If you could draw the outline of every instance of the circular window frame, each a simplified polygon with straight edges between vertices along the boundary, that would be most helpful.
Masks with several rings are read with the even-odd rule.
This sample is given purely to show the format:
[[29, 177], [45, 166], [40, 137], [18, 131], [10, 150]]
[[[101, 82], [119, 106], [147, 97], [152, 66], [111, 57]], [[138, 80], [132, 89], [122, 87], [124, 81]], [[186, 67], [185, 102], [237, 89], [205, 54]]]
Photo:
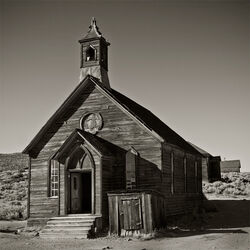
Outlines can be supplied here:
[[[80, 122], [80, 129], [84, 131], [92, 134], [97, 134], [101, 129], [102, 131], [103, 125], [103, 118], [101, 114], [97, 112], [98, 113], [90, 112], [85, 114], [80, 118], [79, 124]], [[98, 127], [93, 130], [92, 131], [88, 129], [86, 130], [85, 126], [84, 125], [85, 121], [90, 115], [94, 115], [98, 117], [99, 117], [100, 123]]]

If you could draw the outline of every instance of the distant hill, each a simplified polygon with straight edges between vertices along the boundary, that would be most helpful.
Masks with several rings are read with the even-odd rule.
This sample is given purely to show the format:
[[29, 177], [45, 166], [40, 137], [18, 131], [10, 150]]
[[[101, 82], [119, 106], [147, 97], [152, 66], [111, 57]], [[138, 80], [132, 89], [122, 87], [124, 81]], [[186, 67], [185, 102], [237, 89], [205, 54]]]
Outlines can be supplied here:
[[15, 153], [11, 154], [0, 154], [0, 219], [25, 219], [26, 217], [27, 194], [28, 178], [28, 156], [24, 155], [20, 153]]
[[10, 154], [0, 154], [0, 171], [11, 170], [15, 170], [28, 168], [28, 156], [24, 154], [20, 153], [12, 153]]

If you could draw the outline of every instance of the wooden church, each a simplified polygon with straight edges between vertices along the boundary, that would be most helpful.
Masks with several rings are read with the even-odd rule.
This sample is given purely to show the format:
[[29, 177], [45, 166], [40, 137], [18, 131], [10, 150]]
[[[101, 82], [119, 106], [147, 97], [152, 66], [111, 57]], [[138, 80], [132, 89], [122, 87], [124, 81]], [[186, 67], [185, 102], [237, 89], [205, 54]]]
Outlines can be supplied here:
[[22, 153], [29, 154], [28, 216], [28, 225], [45, 225], [40, 236], [47, 237], [65, 237], [84, 238], [95, 232], [109, 228], [109, 232], [124, 235], [136, 233], [149, 233], [156, 228], [166, 225], [168, 217], [188, 212], [198, 205], [202, 198], [201, 161], [202, 155], [192, 146], [147, 109], [115, 90], [110, 85], [108, 75], [108, 43], [97, 28], [95, 19], [92, 19], [88, 33], [79, 41], [81, 54], [80, 71], [80, 83], [41, 129]]

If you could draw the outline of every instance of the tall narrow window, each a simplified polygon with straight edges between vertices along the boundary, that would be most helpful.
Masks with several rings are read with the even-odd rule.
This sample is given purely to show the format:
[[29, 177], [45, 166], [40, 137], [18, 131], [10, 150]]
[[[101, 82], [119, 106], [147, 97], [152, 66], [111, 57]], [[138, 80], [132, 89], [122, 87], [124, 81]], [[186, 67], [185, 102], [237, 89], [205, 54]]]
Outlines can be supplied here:
[[136, 161], [138, 154], [138, 152], [132, 147], [131, 147], [126, 154], [126, 188], [129, 189], [135, 189], [136, 187]]
[[187, 160], [186, 155], [183, 160], [184, 174], [184, 191], [186, 194], [187, 190]]
[[94, 48], [90, 46], [86, 51], [86, 61], [94, 61], [96, 56], [96, 52]]
[[173, 195], [174, 191], [174, 154], [175, 153], [171, 152], [171, 192]]
[[49, 180], [49, 196], [52, 197], [58, 197], [59, 189], [59, 163], [55, 160], [50, 160], [50, 164], [49, 169], [50, 167], [49, 175], [50, 173]]
[[198, 165], [196, 160], [195, 163], [195, 191], [198, 192]]

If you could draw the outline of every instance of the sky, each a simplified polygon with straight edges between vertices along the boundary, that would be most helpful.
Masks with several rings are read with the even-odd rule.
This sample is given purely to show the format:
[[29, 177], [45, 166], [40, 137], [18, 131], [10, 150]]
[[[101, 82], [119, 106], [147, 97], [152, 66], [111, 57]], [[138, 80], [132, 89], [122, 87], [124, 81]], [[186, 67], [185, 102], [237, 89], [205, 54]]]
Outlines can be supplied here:
[[0, 0], [0, 153], [21, 152], [71, 92], [79, 84], [80, 50], [78, 40], [86, 34], [92, 17], [96, 18], [99, 28], [103, 35], [111, 44], [109, 48], [109, 79], [112, 87], [150, 110], [185, 139], [193, 143], [214, 155], [219, 155], [225, 160], [241, 159], [242, 171], [250, 171], [250, 34], [250, 1], [211, 0], [173, 1], [146, 0], [142, 1], [107, 1], [103, 0], [83, 1], [36, 0], [28, 1]]

